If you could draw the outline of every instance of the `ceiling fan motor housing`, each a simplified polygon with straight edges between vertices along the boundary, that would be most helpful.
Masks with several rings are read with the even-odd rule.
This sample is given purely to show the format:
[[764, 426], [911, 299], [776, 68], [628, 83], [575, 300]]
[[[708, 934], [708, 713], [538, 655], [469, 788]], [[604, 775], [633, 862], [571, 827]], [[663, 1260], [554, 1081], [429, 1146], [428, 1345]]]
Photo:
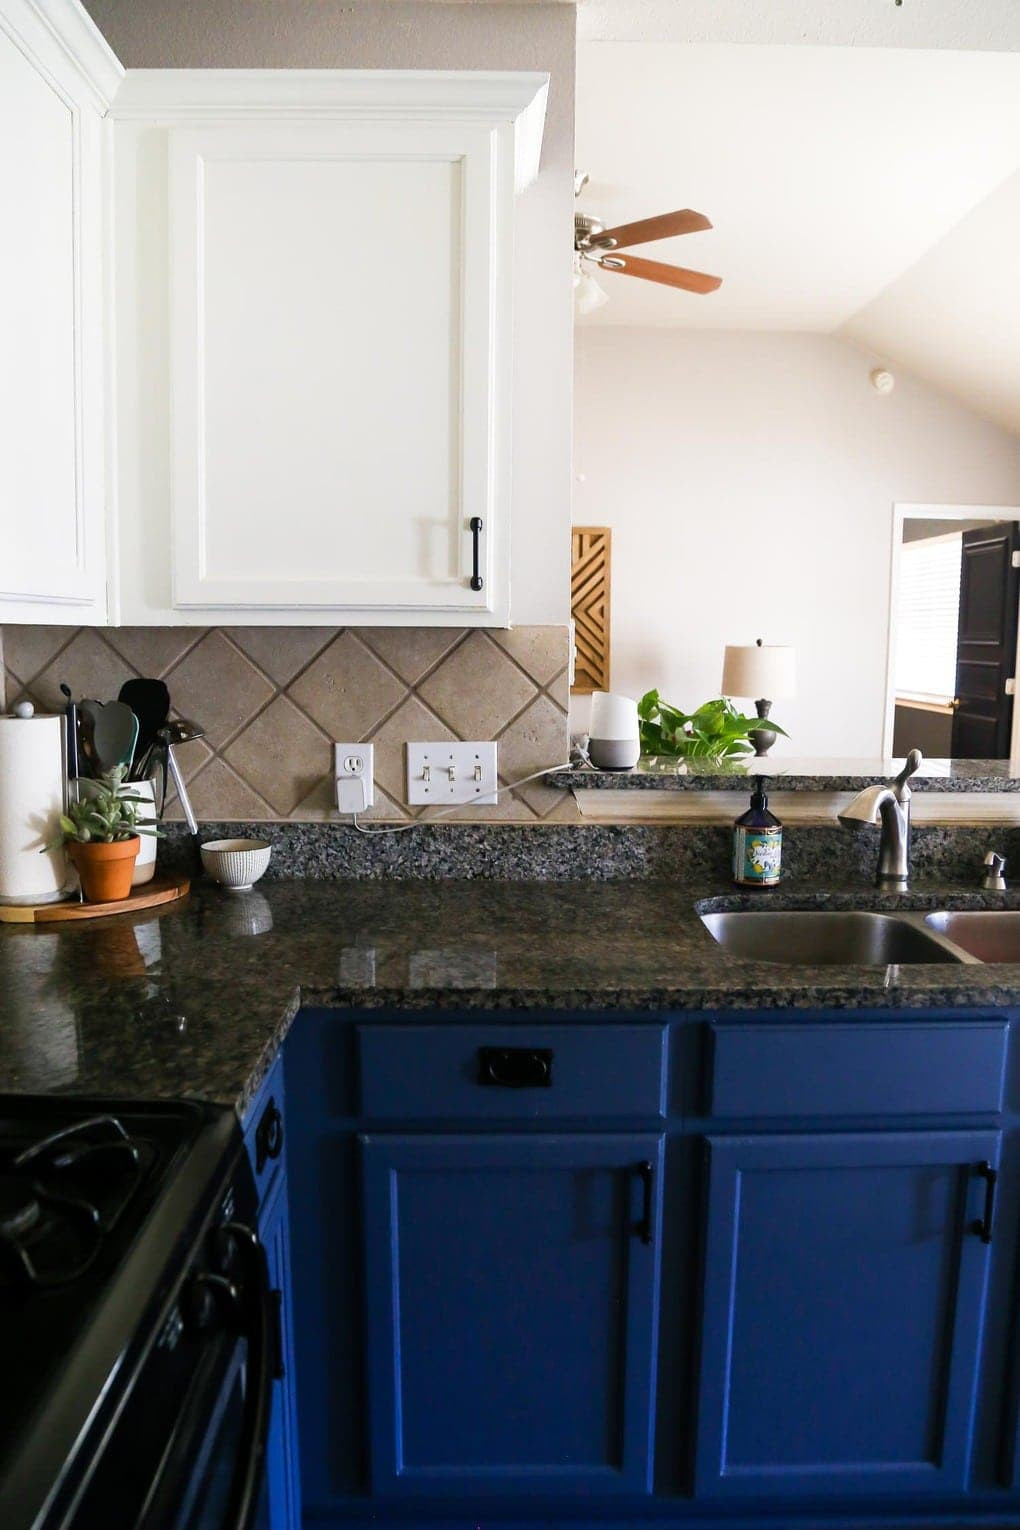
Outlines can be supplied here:
[[582, 213], [574, 213], [574, 246], [576, 250], [585, 251], [591, 248], [593, 241], [604, 232], [605, 226], [599, 219]]

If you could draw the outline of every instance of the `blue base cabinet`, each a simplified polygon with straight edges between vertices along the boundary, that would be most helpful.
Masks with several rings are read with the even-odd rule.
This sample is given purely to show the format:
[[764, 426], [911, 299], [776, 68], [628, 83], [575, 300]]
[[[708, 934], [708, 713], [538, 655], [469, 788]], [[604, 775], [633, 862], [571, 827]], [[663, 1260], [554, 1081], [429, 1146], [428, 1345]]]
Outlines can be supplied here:
[[473, 1501], [480, 1493], [641, 1494], [651, 1491], [659, 1216], [663, 1140], [654, 1136], [519, 1135], [362, 1136], [361, 1149], [366, 1278], [371, 1480], [374, 1494], [442, 1495]]
[[981, 1238], [990, 1173], [999, 1169], [999, 1135], [994, 1132], [879, 1132], [712, 1138], [701, 1344], [697, 1492], [709, 1496], [961, 1491], [967, 1480], [990, 1248]]
[[908, 1530], [1020, 1527], [1020, 1052], [1012, 1035], [1020, 1017], [1006, 1012], [703, 1014], [358, 1013], [305, 1010], [287, 1039], [288, 1177], [303, 1525], [328, 1530]]

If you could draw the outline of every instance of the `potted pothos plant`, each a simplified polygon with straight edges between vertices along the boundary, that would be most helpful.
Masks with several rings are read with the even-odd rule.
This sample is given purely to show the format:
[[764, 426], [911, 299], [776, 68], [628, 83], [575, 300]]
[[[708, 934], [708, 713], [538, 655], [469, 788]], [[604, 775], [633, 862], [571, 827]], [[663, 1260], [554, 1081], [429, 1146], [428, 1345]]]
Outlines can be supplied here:
[[[762, 727], [762, 718], [744, 716], [726, 697], [707, 701], [690, 714], [663, 701], [656, 688], [646, 693], [638, 703], [640, 743], [643, 755], [697, 760], [703, 763], [726, 762], [734, 763], [755, 751], [750, 735]], [[786, 732], [769, 717], [768, 728], [786, 738]]]
[[46, 849], [62, 844], [79, 874], [85, 899], [97, 903], [118, 901], [130, 896], [134, 866], [143, 834], [160, 836], [154, 820], [139, 818], [139, 809], [146, 804], [142, 797], [122, 790], [125, 767], [119, 767], [101, 778], [92, 788], [90, 795], [69, 804], [67, 812], [59, 817], [60, 834]]

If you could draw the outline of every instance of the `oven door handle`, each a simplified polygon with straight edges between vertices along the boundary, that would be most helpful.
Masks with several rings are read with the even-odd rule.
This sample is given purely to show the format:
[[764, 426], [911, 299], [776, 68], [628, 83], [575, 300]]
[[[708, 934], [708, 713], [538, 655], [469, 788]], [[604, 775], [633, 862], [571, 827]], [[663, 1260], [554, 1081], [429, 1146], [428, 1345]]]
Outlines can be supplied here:
[[[271, 1290], [266, 1252], [254, 1231], [245, 1227], [246, 1237], [241, 1242], [245, 1252], [244, 1282], [246, 1317], [243, 1331], [248, 1342], [247, 1374], [238, 1463], [225, 1530], [252, 1530], [258, 1510], [265, 1464], [274, 1382], [278, 1373], [279, 1356], [278, 1309]], [[239, 1234], [243, 1230], [235, 1224], [234, 1231]]]

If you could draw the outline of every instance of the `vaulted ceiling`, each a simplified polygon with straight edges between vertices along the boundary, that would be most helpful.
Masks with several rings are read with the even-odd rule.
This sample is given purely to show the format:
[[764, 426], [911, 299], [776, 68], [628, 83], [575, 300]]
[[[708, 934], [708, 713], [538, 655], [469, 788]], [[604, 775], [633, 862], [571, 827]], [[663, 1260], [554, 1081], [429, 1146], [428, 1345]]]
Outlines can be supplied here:
[[1012, 429], [1020, 427], [1020, 54], [874, 48], [581, 41], [578, 48], [577, 165], [592, 176], [578, 206], [612, 224], [682, 206], [700, 209], [712, 218], [714, 230], [647, 246], [639, 253], [722, 275], [723, 288], [706, 298], [608, 273], [598, 278], [611, 300], [583, 324], [833, 332], [910, 369]]

